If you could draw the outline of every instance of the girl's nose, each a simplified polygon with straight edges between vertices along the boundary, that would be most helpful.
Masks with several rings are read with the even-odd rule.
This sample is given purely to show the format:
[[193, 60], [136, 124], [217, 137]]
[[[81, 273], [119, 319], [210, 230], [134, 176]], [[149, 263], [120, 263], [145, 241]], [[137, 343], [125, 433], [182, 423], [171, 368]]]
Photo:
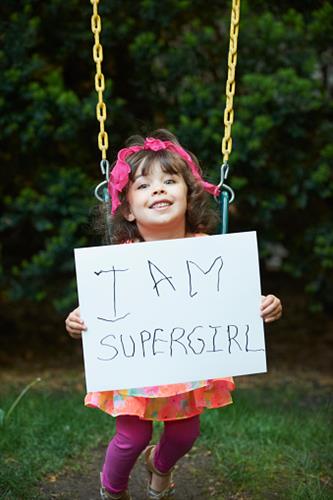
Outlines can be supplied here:
[[165, 193], [165, 189], [163, 185], [157, 185], [153, 187], [153, 192], [154, 196], [156, 194]]

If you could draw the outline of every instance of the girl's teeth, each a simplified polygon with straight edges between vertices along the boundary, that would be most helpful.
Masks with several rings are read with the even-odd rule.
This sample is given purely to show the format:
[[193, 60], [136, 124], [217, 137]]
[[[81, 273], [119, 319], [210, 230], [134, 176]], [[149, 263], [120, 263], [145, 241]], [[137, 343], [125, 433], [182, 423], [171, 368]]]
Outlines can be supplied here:
[[158, 204], [154, 204], [154, 207], [160, 208], [161, 207], [169, 206], [169, 203], [156, 203]]

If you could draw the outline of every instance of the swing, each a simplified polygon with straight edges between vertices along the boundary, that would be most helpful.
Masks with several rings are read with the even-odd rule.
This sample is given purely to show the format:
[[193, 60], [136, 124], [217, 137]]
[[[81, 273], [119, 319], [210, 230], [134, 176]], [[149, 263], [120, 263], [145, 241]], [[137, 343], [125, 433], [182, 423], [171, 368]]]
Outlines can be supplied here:
[[[230, 36], [228, 58], [228, 73], [226, 85], [226, 104], [224, 114], [224, 134], [221, 147], [223, 158], [223, 162], [220, 168], [220, 181], [218, 185], [220, 189], [219, 201], [221, 216], [221, 226], [220, 231], [222, 235], [228, 232], [228, 214], [229, 204], [233, 202], [235, 197], [234, 191], [225, 182], [229, 173], [229, 165], [228, 160], [232, 150], [232, 140], [231, 131], [234, 119], [233, 100], [235, 89], [235, 73], [237, 61], [237, 46], [239, 29], [240, 11], [240, 0], [232, 0], [232, 4], [230, 28]], [[101, 171], [105, 179], [96, 186], [95, 191], [95, 195], [98, 200], [104, 203], [109, 202], [109, 195], [107, 190], [107, 186], [109, 178], [110, 168], [107, 158], [108, 142], [108, 136], [105, 129], [106, 111], [106, 106], [103, 100], [103, 93], [105, 89], [105, 80], [102, 72], [103, 50], [100, 40], [101, 26], [101, 19], [98, 13], [98, 8], [99, 0], [89, 0], [93, 7], [93, 13], [91, 19], [91, 29], [94, 36], [93, 59], [96, 64], [95, 87], [98, 97], [98, 102], [96, 106], [96, 116], [100, 126], [100, 130], [98, 136], [98, 146], [102, 156], [100, 164]]]

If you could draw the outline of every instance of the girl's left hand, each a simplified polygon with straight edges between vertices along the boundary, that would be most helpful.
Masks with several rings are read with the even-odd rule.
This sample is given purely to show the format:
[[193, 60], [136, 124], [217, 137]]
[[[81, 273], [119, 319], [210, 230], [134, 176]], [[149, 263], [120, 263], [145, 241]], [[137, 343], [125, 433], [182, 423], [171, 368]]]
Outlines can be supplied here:
[[266, 323], [272, 322], [280, 318], [282, 314], [282, 305], [280, 299], [275, 296], [271, 294], [266, 296], [262, 296], [262, 300], [260, 310], [261, 316]]

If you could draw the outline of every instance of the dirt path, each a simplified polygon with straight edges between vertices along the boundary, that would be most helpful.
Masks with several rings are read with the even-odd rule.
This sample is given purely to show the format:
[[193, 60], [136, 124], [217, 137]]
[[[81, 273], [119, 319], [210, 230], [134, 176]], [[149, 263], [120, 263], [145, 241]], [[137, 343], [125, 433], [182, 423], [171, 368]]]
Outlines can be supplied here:
[[[218, 499], [235, 499], [246, 498], [242, 496], [226, 496], [222, 485], [213, 473], [213, 461], [210, 452], [205, 451], [195, 448], [180, 461], [180, 468], [176, 466], [175, 477], [177, 488], [175, 500], [193, 500], [213, 498]], [[43, 498], [48, 499], [89, 500], [99, 500], [99, 482], [98, 473], [103, 462], [106, 446], [102, 446], [92, 451], [89, 462], [83, 464], [83, 470], [79, 472], [63, 471], [60, 475], [48, 477], [40, 492]], [[131, 476], [130, 485], [132, 500], [144, 500], [147, 482], [147, 475], [142, 458], [140, 458]]]

